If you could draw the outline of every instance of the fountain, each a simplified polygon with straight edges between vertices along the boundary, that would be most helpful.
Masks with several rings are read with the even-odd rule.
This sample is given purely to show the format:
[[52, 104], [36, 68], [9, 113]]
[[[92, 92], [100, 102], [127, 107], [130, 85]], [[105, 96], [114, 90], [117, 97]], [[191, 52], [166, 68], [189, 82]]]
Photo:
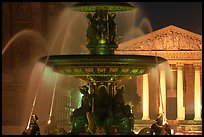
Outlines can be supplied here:
[[83, 94], [81, 107], [74, 110], [72, 117], [72, 129], [70, 134], [92, 134], [96, 135], [105, 134], [121, 134], [128, 135], [132, 134], [133, 127], [133, 115], [130, 109], [130, 105], [125, 105], [123, 98], [123, 94], [126, 86], [121, 85], [117, 85], [117, 82], [127, 77], [141, 75], [148, 73], [152, 67], [154, 67], [159, 64], [166, 61], [166, 59], [159, 57], [152, 56], [132, 55], [122, 55], [114, 54], [114, 52], [118, 47], [115, 18], [117, 13], [134, 9], [134, 7], [127, 3], [118, 2], [118, 3], [111, 2], [107, 3], [100, 2], [98, 3], [80, 3], [76, 4], [72, 7], [74, 11], [87, 13], [87, 17], [90, 21], [87, 31], [88, 44], [86, 46], [90, 52], [90, 54], [55, 55], [41, 57], [39, 60], [51, 68], [54, 72], [66, 75], [70, 75], [85, 81], [87, 84], [79, 88], [80, 92]]

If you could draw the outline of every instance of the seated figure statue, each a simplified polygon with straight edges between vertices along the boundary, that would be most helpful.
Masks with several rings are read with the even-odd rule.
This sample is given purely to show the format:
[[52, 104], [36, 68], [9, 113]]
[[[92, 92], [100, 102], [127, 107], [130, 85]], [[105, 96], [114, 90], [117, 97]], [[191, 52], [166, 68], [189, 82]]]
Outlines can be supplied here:
[[38, 117], [34, 114], [33, 114], [30, 119], [30, 121], [29, 128], [24, 130], [22, 134], [23, 135], [40, 135], [40, 129], [37, 123]]
[[125, 108], [125, 104], [124, 100], [123, 95], [125, 88], [125, 86], [123, 85], [119, 85], [121, 86], [116, 87], [116, 93], [114, 97], [113, 98], [113, 110], [116, 111], [122, 111], [120, 110]]
[[163, 123], [164, 118], [163, 114], [158, 114], [156, 119], [156, 123], [152, 124], [151, 129], [153, 135], [171, 135], [171, 131], [170, 127], [167, 122]]
[[83, 94], [81, 102], [81, 107], [77, 109], [75, 109], [71, 118], [72, 123], [73, 125], [72, 134], [79, 134], [87, 132], [91, 134], [92, 134], [94, 128], [94, 124], [92, 116], [92, 99], [93, 99], [92, 95], [88, 93], [89, 88], [88, 87], [84, 85], [84, 86], [79, 87], [79, 91]]

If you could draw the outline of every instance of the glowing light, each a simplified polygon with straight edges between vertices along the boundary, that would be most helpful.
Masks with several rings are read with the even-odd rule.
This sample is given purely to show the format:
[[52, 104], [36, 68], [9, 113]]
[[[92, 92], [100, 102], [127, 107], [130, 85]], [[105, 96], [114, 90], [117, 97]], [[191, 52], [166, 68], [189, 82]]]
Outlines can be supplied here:
[[101, 44], [105, 44], [106, 42], [106, 40], [104, 39], [100, 39], [99, 42]]
[[164, 115], [163, 114], [163, 118], [162, 125], [163, 125], [167, 123], [168, 124], [166, 120], [166, 116]]
[[143, 115], [142, 119], [145, 120], [149, 120], [149, 85], [148, 78], [148, 74], [144, 74], [143, 77]]
[[80, 93], [78, 97], [78, 109], [81, 105], [81, 100], [83, 96], [84, 95]]
[[194, 86], [195, 84], [194, 89], [194, 107], [195, 105], [194, 111], [195, 113], [194, 120], [201, 120], [201, 90], [200, 86], [201, 88], [200, 77], [200, 71], [199, 69], [195, 69], [195, 79]]
[[174, 130], [172, 128], [171, 130], [171, 134], [173, 135], [174, 134]]
[[51, 122], [50, 118], [48, 121], [48, 124], [52, 123]]
[[[53, 74], [53, 71], [50, 67], [46, 67], [43, 74], [43, 80], [47, 83], [45, 84], [49, 84], [48, 85], [55, 82], [55, 74]], [[57, 75], [57, 74], [56, 73], [56, 75]]]

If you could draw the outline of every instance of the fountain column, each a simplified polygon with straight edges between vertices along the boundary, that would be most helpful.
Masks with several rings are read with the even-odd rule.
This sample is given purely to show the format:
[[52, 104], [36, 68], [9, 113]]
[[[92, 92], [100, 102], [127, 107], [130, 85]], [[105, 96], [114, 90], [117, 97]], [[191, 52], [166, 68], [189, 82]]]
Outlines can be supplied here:
[[166, 79], [165, 70], [161, 69], [163, 70], [160, 70], [160, 94], [162, 94], [158, 97], [160, 97], [160, 101], [159, 112], [160, 113], [164, 114], [166, 117]]
[[183, 68], [184, 64], [182, 63], [178, 63], [176, 64], [177, 70], [177, 120], [184, 120], [185, 118], [185, 108], [183, 106]]
[[193, 64], [193, 65], [195, 72], [194, 88], [194, 120], [201, 120], [201, 91], [200, 86], [201, 88], [200, 77], [200, 73], [201, 65], [200, 63], [197, 63]]
[[143, 115], [142, 120], [149, 120], [150, 119], [149, 116], [149, 85], [148, 78], [148, 74], [144, 74], [143, 77]]

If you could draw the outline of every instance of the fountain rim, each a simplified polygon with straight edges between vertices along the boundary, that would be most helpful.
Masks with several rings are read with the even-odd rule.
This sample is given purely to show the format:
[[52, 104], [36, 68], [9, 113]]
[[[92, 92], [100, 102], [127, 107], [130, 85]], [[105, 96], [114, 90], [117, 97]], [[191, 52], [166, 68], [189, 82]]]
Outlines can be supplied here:
[[[47, 66], [52, 68], [53, 71], [64, 75], [68, 75], [80, 78], [81, 79], [88, 82], [112, 82], [116, 81], [125, 77], [131, 77], [131, 76], [147, 74], [151, 68], [156, 67], [157, 63], [161, 63], [167, 61], [167, 60], [161, 57], [157, 57], [158, 62], [156, 61], [155, 56], [137, 55], [123, 55], [119, 54], [113, 55], [106, 55], [80, 54], [75, 54], [73, 55], [59, 55], [45, 56], [40, 58], [39, 61], [45, 63], [46, 59], [47, 61]], [[48, 56], [50, 58], [47, 60]]]
[[87, 2], [82, 2], [78, 3], [74, 5], [73, 5], [72, 9], [75, 11], [82, 12], [96, 12], [97, 10], [101, 10], [111, 12], [116, 12], [127, 11], [135, 9], [135, 7], [130, 4], [126, 2], [91, 2], [93, 3]]
[[[45, 62], [48, 57], [48, 61], [47, 64], [57, 65], [70, 64], [80, 64], [78, 65], [82, 64], [80, 63], [93, 65], [98, 63], [98, 66], [103, 65], [108, 63], [108, 65], [115, 65], [110, 63], [121, 64], [121, 66], [131, 64], [136, 64], [140, 65], [142, 64], [145, 66], [157, 65], [156, 58], [155, 56], [141, 55], [135, 55], [117, 54], [104, 55], [90, 54], [71, 54], [67, 55], [58, 55], [44, 56], [39, 59], [40, 62], [45, 63]], [[159, 64], [163, 62], [164, 62], [168, 61], [164, 58], [157, 56], [158, 65]]]

